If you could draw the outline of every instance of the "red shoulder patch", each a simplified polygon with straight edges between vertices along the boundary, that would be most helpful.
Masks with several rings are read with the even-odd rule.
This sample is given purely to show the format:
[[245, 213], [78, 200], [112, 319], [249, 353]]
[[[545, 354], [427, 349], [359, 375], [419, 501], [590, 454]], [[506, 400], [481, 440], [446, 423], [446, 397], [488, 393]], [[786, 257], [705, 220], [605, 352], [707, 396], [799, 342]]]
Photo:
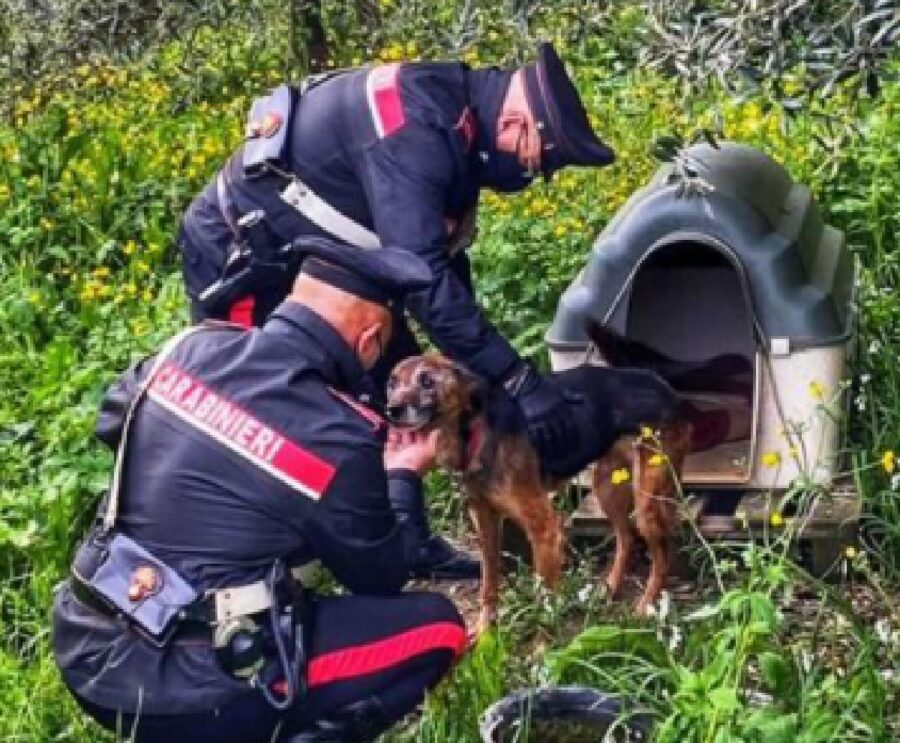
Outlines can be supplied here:
[[461, 113], [460, 117], [453, 129], [459, 133], [463, 141], [466, 153], [470, 150], [474, 141], [475, 135], [475, 121], [474, 116], [470, 107], [466, 106]]
[[398, 74], [401, 66], [399, 62], [375, 67], [368, 75], [366, 82], [367, 101], [378, 138], [383, 138], [389, 136], [404, 126], [405, 122], [405, 114], [399, 89]]

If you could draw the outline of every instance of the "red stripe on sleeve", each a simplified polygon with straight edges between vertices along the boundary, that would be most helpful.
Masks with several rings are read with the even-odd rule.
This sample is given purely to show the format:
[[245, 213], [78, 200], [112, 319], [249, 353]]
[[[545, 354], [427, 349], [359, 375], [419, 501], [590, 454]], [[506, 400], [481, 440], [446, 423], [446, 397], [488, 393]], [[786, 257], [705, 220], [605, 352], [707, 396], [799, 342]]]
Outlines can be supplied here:
[[246, 328], [251, 328], [253, 325], [253, 313], [255, 305], [255, 297], [251, 294], [233, 303], [229, 311], [229, 320]]
[[312, 659], [308, 668], [308, 685], [312, 687], [376, 672], [398, 665], [414, 657], [433, 650], [450, 650], [458, 658], [466, 644], [466, 635], [463, 628], [453, 622], [440, 622], [422, 626], [384, 639], [331, 652]]

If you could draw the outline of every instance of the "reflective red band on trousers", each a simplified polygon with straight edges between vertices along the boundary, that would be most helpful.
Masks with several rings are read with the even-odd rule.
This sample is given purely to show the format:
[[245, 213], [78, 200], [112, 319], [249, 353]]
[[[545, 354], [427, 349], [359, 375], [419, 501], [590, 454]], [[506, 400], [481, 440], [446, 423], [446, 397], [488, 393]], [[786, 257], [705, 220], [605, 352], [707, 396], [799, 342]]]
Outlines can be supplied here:
[[231, 307], [229, 311], [229, 320], [248, 328], [253, 327], [253, 313], [255, 306], [255, 298], [252, 294], [235, 302]]
[[309, 664], [307, 684], [311, 687], [377, 672], [400, 664], [416, 656], [435, 650], [449, 650], [458, 657], [466, 645], [466, 635], [463, 628], [453, 622], [442, 622], [422, 626], [384, 639], [335, 651], [312, 659]]

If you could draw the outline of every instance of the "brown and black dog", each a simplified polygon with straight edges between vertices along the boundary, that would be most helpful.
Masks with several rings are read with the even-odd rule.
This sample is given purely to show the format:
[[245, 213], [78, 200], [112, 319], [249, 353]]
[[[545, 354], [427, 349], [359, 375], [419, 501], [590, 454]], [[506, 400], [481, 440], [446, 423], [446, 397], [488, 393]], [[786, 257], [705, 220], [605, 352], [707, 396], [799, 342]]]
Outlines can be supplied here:
[[[675, 522], [678, 472], [690, 444], [690, 425], [680, 417], [681, 400], [658, 375], [644, 370], [583, 366], [552, 375], [558, 384], [583, 398], [581, 428], [593, 438], [570, 464], [572, 470], [555, 477], [546, 474], [528, 437], [518, 410], [502, 389], [491, 388], [462, 367], [441, 356], [434, 354], [407, 358], [393, 370], [388, 386], [388, 416], [394, 425], [440, 429], [438, 466], [461, 474], [466, 500], [482, 550], [481, 613], [479, 631], [496, 621], [500, 570], [500, 529], [502, 518], [509, 518], [521, 528], [529, 540], [534, 569], [550, 589], [557, 585], [561, 572], [564, 538], [561, 518], [548, 496], [561, 482], [561, 477], [574, 476], [586, 465], [599, 459], [594, 478], [595, 492], [612, 523], [617, 539], [616, 557], [607, 579], [611, 590], [619, 589], [635, 539], [634, 527], [649, 545], [653, 565], [647, 586], [637, 605], [642, 612], [657, 598], [664, 584], [670, 563], [670, 535]], [[613, 484], [612, 473], [621, 466], [629, 469], [630, 482]], [[636, 438], [642, 425], [653, 426], [653, 439]], [[635, 527], [631, 523], [632, 492], [634, 496]]]

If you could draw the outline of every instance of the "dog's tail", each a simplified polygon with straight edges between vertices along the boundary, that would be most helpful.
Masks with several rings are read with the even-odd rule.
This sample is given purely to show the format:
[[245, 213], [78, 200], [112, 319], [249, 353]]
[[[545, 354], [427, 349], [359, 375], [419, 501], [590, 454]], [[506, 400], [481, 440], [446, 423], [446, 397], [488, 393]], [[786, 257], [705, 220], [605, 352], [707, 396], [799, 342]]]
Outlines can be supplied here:
[[664, 370], [678, 364], [676, 361], [641, 342], [625, 337], [592, 319], [587, 322], [586, 330], [589, 337], [605, 360], [613, 367], [635, 367], [653, 370], [665, 377]]
[[610, 366], [622, 368], [639, 368], [651, 370], [682, 391], [731, 392], [752, 396], [752, 362], [740, 354], [725, 354], [698, 361], [684, 361], [672, 358], [639, 341], [627, 338], [593, 320], [588, 320], [586, 327], [587, 334]]

